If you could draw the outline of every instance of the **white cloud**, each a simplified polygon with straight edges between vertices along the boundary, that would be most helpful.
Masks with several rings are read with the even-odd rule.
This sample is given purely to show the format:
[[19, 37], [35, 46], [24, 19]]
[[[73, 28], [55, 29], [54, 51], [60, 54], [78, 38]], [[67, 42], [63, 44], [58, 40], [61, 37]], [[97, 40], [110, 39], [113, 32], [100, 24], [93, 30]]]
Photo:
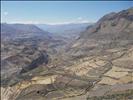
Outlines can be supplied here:
[[72, 20], [62, 22], [52, 23], [47, 23], [52, 25], [61, 24], [65, 24], [76, 23], [74, 24], [79, 23], [93, 23], [91, 21], [87, 20], [82, 17], [78, 17]]
[[16, 23], [29, 24], [39, 24], [39, 22], [35, 21], [27, 21], [15, 20], [16, 21], [12, 21], [8, 23]]
[[8, 12], [6, 10], [3, 14], [5, 15], [3, 16], [7, 16], [8, 14]]
[[79, 17], [75, 19], [74, 22], [75, 23], [89, 23], [90, 21], [82, 17]]
[[12, 21], [7, 23], [16, 23], [29, 24], [45, 24], [54, 25], [65, 24], [69, 24], [74, 23], [72, 24], [81, 23], [92, 23], [90, 21], [86, 20], [81, 20], [79, 21], [75, 20], [73, 20], [71, 21], [58, 22], [50, 22], [40, 21], [42, 22], [36, 21]]
[[83, 18], [81, 17], [76, 18], [79, 20], [83, 20]]
[[74, 23], [72, 24], [76, 23], [74, 24], [79, 23], [95, 23], [86, 19], [81, 18], [83, 17], [79, 17], [77, 18], [76, 18], [72, 20], [65, 21], [59, 22], [51, 22], [44, 20], [40, 21], [32, 20], [15, 20], [7, 23], [16, 23], [29, 24], [47, 24], [51, 25], [64, 24], [69, 24]]

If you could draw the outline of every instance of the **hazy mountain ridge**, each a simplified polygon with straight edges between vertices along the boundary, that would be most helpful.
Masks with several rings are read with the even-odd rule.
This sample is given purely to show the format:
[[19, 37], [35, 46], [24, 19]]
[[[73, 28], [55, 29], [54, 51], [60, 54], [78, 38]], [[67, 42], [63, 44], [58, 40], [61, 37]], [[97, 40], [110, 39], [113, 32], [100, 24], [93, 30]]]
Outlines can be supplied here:
[[79, 36], [77, 35], [81, 34], [79, 33], [85, 30], [88, 26], [94, 24], [92, 23], [72, 23], [68, 24], [61, 24], [53, 25], [41, 24], [37, 24], [38, 27], [45, 30], [50, 32], [51, 34], [50, 35], [57, 37], [63, 37], [70, 38], [70, 39], [74, 37], [75, 38]]

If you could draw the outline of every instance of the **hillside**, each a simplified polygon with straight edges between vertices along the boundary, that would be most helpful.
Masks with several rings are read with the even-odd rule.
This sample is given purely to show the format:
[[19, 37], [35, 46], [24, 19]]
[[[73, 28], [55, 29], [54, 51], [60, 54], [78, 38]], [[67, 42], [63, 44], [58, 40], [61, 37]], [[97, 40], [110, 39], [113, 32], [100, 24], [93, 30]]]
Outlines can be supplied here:
[[8, 24], [2, 23], [1, 26], [1, 32], [2, 40], [4, 40], [4, 38], [14, 39], [17, 38], [24, 38], [37, 37], [41, 37], [41, 36], [46, 39], [50, 39], [49, 32], [44, 31], [36, 26], [31, 24]]
[[[95, 24], [92, 27], [81, 33], [80, 37], [75, 42], [71, 47], [71, 52], [75, 51], [78, 52], [78, 50], [81, 54], [83, 49], [84, 50], [83, 53], [88, 52], [89, 52], [89, 49], [92, 50], [96, 48], [99, 49], [103, 50], [105, 47], [105, 49], [119, 47], [127, 46], [131, 44], [132, 44], [133, 32], [133, 24], [132, 20], [133, 16], [133, 8], [129, 8], [131, 9], [121, 11], [117, 13], [111, 13], [104, 16]], [[74, 49], [76, 50], [73, 50]]]
[[[1, 24], [1, 76], [2, 76], [1, 80], [2, 80], [1, 84], [7, 85], [10, 84], [10, 81], [13, 81], [13, 83], [20, 80], [16, 80], [16, 77], [20, 75], [20, 77], [22, 73], [27, 72], [36, 68], [42, 65], [46, 66], [51, 58], [53, 58], [57, 51], [60, 46], [65, 44], [65, 42], [61, 40], [56, 39], [56, 40], [49, 36], [49, 32], [44, 31], [36, 26], [35, 25], [27, 24]], [[11, 83], [12, 85], [12, 82]]]

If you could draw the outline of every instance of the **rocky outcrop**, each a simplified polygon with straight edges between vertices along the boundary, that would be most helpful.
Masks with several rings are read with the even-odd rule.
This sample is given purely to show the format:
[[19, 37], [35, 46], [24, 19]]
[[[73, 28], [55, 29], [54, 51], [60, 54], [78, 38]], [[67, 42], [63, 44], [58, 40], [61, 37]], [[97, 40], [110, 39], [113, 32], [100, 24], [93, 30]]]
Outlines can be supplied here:
[[48, 54], [46, 52], [44, 53], [45, 52], [41, 53], [39, 57], [32, 61], [29, 65], [25, 67], [21, 70], [20, 74], [28, 72], [33, 69], [34, 69], [39, 66], [43, 64], [43, 63], [48, 64], [49, 58], [48, 59]]

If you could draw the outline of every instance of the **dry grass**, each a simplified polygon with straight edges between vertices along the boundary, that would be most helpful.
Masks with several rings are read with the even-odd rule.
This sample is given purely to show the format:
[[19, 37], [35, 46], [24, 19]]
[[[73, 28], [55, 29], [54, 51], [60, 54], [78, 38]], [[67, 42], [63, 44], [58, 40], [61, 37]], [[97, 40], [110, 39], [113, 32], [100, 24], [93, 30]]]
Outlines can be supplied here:
[[68, 69], [77, 74], [78, 75], [85, 75], [92, 69], [98, 68], [104, 66], [106, 63], [107, 62], [99, 59], [92, 59], [94, 60], [85, 61], [81, 63], [77, 63], [72, 66], [68, 68], [65, 69], [69, 70]]
[[114, 66], [113, 66], [111, 70], [106, 73], [105, 75], [108, 76], [115, 78], [119, 78], [124, 76], [128, 74], [128, 71], [130, 71], [130, 69], [122, 68]]
[[131, 82], [133, 77], [133, 76], [129, 75], [128, 71], [130, 71], [130, 69], [122, 68], [113, 66], [111, 70], [110, 69], [107, 73], [103, 74], [106, 76], [104, 77], [103, 77], [101, 81], [100, 80], [99, 84], [104, 84], [113, 85], [119, 83], [119, 84]]
[[113, 79], [108, 77], [103, 77], [102, 80], [97, 84], [102, 84], [113, 85], [119, 82], [118, 81], [118, 80]]

